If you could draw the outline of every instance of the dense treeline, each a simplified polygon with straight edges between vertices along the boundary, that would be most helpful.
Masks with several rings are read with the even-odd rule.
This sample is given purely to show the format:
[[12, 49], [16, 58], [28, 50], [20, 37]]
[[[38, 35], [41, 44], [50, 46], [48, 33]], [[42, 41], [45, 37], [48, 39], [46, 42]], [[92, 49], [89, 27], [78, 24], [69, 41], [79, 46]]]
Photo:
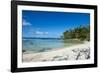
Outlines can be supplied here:
[[89, 42], [90, 38], [90, 26], [89, 25], [87, 26], [82, 26], [69, 30], [65, 31], [63, 34], [63, 38], [66, 39], [78, 39], [83, 41], [84, 40], [88, 40]]

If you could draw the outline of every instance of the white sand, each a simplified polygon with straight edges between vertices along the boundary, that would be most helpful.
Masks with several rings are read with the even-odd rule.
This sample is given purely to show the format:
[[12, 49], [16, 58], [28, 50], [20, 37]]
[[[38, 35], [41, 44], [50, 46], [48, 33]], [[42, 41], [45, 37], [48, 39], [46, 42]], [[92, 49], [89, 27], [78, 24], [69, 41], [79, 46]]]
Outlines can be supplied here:
[[81, 59], [79, 60], [89, 59], [90, 57], [90, 43], [88, 42], [83, 43], [85, 44], [80, 44], [72, 46], [69, 47], [56, 50], [49, 51], [47, 52], [35, 53], [29, 52], [31, 53], [24, 53], [23, 56], [23, 62], [30, 62], [34, 61], [32, 62], [45, 61], [53, 61], [68, 60], [77, 60]]

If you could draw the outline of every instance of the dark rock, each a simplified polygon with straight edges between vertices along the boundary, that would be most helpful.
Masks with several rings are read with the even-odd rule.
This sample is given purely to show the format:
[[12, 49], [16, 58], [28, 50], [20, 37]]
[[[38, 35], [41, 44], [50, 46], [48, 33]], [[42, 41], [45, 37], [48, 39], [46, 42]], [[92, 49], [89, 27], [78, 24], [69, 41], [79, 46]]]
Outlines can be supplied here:
[[22, 50], [22, 52], [26, 52], [26, 50]]

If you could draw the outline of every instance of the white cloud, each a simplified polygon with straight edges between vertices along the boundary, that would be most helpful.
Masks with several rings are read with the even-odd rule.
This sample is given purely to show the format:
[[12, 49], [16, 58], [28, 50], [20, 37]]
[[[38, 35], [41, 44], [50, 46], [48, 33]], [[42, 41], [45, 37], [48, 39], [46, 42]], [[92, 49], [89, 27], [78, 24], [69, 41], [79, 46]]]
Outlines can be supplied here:
[[43, 33], [44, 32], [37, 31], [34, 33], [42, 35]]
[[44, 34], [48, 34], [48, 32], [44, 32]]
[[31, 23], [26, 21], [27, 20], [23, 20], [22, 24], [23, 26], [32, 25]]
[[36, 31], [35, 33], [38, 35], [44, 35], [48, 34], [48, 32]]

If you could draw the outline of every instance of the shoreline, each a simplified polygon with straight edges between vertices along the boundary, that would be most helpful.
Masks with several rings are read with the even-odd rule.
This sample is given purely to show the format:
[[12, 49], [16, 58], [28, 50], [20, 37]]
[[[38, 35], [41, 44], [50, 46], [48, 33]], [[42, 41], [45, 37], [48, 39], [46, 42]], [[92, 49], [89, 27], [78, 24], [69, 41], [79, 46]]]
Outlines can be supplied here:
[[37, 62], [52, 61], [58, 61], [67, 60], [65, 61], [70, 60], [85, 60], [90, 58], [90, 42], [85, 42], [82, 44], [80, 44], [72, 46], [59, 49], [55, 50], [48, 51], [44, 52], [34, 53], [30, 52], [26, 53], [23, 53], [23, 62]]

